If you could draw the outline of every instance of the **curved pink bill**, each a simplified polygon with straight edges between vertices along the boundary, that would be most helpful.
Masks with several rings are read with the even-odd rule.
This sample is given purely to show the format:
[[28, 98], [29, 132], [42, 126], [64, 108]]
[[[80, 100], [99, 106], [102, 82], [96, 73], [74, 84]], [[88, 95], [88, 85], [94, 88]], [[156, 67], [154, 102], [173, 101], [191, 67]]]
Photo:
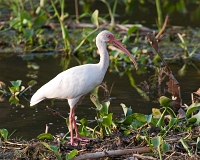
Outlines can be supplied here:
[[135, 60], [129, 51], [118, 41], [114, 38], [109, 42], [111, 43], [126, 54], [127, 54], [133, 63], [135, 67], [136, 71], [138, 68], [137, 64]]

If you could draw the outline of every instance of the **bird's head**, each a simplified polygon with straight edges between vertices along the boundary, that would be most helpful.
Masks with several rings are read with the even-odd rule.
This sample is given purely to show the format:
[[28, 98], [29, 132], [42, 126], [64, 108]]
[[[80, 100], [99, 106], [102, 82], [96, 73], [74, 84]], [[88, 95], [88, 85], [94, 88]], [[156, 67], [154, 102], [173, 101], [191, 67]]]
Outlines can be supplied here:
[[112, 33], [106, 30], [105, 30], [101, 32], [97, 35], [96, 39], [97, 47], [98, 45], [98, 44], [100, 41], [105, 43], [109, 43], [112, 44], [123, 52], [128, 55], [131, 60], [134, 64], [137, 71], [138, 67], [137, 64], [132, 55], [119, 41], [117, 41]]
[[108, 43], [112, 43], [113, 38], [114, 40], [114, 35], [110, 32], [106, 30], [105, 30], [101, 32], [97, 35], [96, 39], [100, 40], [100, 41]]

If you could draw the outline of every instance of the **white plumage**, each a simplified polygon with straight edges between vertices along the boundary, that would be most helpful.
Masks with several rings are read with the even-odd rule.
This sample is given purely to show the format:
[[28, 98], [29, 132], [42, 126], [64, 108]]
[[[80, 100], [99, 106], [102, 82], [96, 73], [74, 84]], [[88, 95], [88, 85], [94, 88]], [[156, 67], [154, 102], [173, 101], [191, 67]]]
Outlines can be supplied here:
[[[108, 42], [114, 45], [128, 55], [134, 64], [137, 70], [137, 65], [134, 59], [128, 51], [116, 40], [111, 32], [105, 30], [98, 34], [96, 38], [96, 45], [99, 50], [100, 54], [100, 59], [99, 63], [95, 64], [87, 64], [74, 67], [62, 72], [39, 89], [37, 91], [32, 97], [30, 103], [31, 107], [35, 105], [41, 101], [47, 98], [63, 99], [67, 99], [70, 107], [70, 115], [69, 117], [70, 121], [71, 141], [71, 145], [75, 145], [74, 138], [79, 139], [84, 139], [80, 137], [78, 131], [74, 117], [75, 115], [75, 107], [80, 98], [91, 91], [97, 86], [101, 84], [106, 72], [109, 65], [109, 56], [107, 51], [106, 46]], [[76, 137], [73, 136], [73, 125], [76, 133]], [[86, 139], [88, 138], [83, 138]]]

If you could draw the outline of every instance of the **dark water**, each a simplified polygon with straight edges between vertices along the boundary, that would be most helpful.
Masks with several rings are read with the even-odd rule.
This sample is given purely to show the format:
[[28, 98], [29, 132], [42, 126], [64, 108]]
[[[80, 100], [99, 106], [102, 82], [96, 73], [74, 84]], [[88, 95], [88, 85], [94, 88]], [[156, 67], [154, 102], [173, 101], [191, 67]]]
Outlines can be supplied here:
[[[185, 3], [185, 7], [180, 5], [179, 1], [163, 1], [161, 4], [162, 8], [163, 20], [166, 15], [169, 15], [169, 18], [168, 25], [176, 26], [193, 27], [198, 27], [199, 29], [200, 23], [200, 18], [199, 14], [200, 14], [199, 4], [194, 3], [190, 2]], [[157, 13], [155, 1], [145, 1], [144, 5], [139, 5], [139, 2], [135, 1], [134, 5], [129, 13], [129, 15], [125, 10], [126, 7], [122, 2], [118, 1], [118, 2], [115, 15], [115, 19], [116, 23], [122, 23], [126, 21], [126, 23], [135, 24], [141, 24], [147, 27], [153, 28], [157, 29], [156, 23], [157, 17]], [[91, 5], [90, 3], [90, 9], [92, 13], [95, 9], [99, 10], [99, 17], [103, 17], [108, 14], [108, 10], [105, 4], [101, 1], [95, 0], [97, 1], [92, 1]], [[66, 0], [66, 8], [67, 12], [71, 15], [75, 15], [75, 4], [73, 0]], [[79, 4], [79, 14], [80, 16], [83, 12], [83, 6]], [[110, 21], [110, 17], [108, 15], [107, 17], [108, 21]], [[111, 5], [112, 8], [114, 4], [108, 1]], [[88, 21], [90, 21], [90, 17], [88, 17]], [[167, 6], [166, 4], [168, 4], [168, 8]]]
[[[60, 112], [63, 116], [67, 117], [69, 112], [67, 101], [63, 100], [45, 100], [40, 103], [34, 108], [29, 108], [29, 102], [23, 98], [20, 98], [20, 103], [24, 105], [24, 109], [19, 106], [11, 105], [8, 101], [9, 97], [5, 97], [4, 101], [0, 102], [0, 128], [7, 128], [10, 134], [13, 130], [17, 130], [13, 136], [14, 137], [21, 137], [29, 139], [36, 137], [39, 134], [44, 132], [46, 124], [51, 124], [50, 133], [54, 134], [62, 132], [67, 133], [67, 128], [65, 124], [65, 120], [59, 117], [53, 116], [50, 112], [46, 110], [46, 105]], [[62, 71], [62, 67], [60, 65], [60, 58], [54, 58], [50, 56], [45, 57], [41, 58], [34, 58], [33, 62], [35, 62], [40, 66], [40, 70], [35, 70], [27, 67], [27, 62], [20, 57], [13, 56], [11, 57], [5, 57], [0, 59], [0, 65], [1, 71], [0, 76], [0, 80], [7, 84], [9, 86], [11, 86], [9, 81], [18, 79], [22, 80], [22, 85], [26, 85], [32, 78], [27, 76], [34, 72], [39, 76], [35, 79], [38, 83], [32, 88], [32, 92], [36, 91], [39, 87], [48, 81]], [[156, 101], [154, 102], [144, 102], [143, 99], [130, 84], [127, 74], [121, 77], [116, 73], [110, 73], [108, 68], [108, 71], [104, 79], [104, 83], [106, 81], [109, 88], [114, 82], [114, 84], [111, 96], [117, 98], [113, 100], [112, 99], [110, 108], [113, 113], [115, 117], [121, 116], [123, 112], [120, 103], [124, 103], [127, 106], [132, 106], [133, 112], [137, 112], [146, 114], [150, 114], [153, 107], [159, 107], [159, 105]], [[188, 71], [184, 77], [177, 76], [177, 71], [180, 69], [181, 65], [175, 64], [170, 66], [175, 76], [180, 83], [181, 89], [182, 99], [185, 101], [182, 103], [190, 103], [190, 93], [196, 91], [200, 86], [200, 77], [197, 72], [193, 67], [189, 67]], [[92, 107], [94, 107], [90, 99], [88, 94], [77, 109], [76, 114], [79, 120], [84, 117], [90, 120], [94, 120], [96, 114]], [[147, 80], [152, 73], [147, 74], [143, 75], [137, 75], [133, 69], [132, 73], [135, 80], [137, 84], [145, 80]], [[72, 60], [70, 66], [78, 65], [76, 61]], [[103, 99], [102, 93], [99, 98]], [[95, 126], [95, 123], [89, 125], [91, 126]], [[31, 96], [27, 96], [28, 101]]]

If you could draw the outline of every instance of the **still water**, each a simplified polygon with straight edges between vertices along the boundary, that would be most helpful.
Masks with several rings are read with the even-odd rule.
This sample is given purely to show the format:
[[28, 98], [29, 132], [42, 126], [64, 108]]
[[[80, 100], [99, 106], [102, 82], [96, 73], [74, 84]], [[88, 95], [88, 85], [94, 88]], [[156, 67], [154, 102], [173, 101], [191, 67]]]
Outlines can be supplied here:
[[[0, 102], [0, 128], [6, 128], [10, 133], [16, 130], [13, 137], [22, 137], [25, 139], [29, 139], [34, 138], [45, 131], [45, 125], [50, 123], [50, 133], [54, 134], [62, 132], [65, 133], [68, 131], [64, 119], [54, 116], [46, 109], [46, 105], [60, 112], [64, 117], [68, 117], [69, 109], [68, 104], [66, 100], [45, 100], [41, 102], [33, 108], [29, 108], [29, 101], [31, 97], [29, 91], [27, 91], [27, 99], [20, 98], [20, 103], [24, 105], [24, 109], [19, 106], [11, 105], [8, 101], [10, 97], [2, 97], [5, 99]], [[7, 86], [11, 86], [9, 81], [18, 79], [22, 80], [22, 85], [26, 86], [29, 81], [33, 79], [30, 75], [34, 74], [38, 76], [34, 78], [38, 83], [31, 89], [31, 94], [35, 92], [40, 87], [61, 72], [62, 68], [60, 65], [60, 57], [54, 58], [53, 56], [35, 57], [28, 62], [33, 62], [40, 66], [38, 70], [27, 67], [28, 61], [18, 56], [5, 56], [0, 59], [0, 81], [3, 81]], [[146, 114], [150, 114], [153, 107], [159, 108], [159, 104], [155, 101], [145, 102], [141, 96], [137, 92], [130, 84], [128, 76], [126, 74], [120, 77], [118, 73], [112, 73], [108, 70], [104, 80], [110, 88], [114, 82], [111, 97], [116, 97], [111, 101], [110, 110], [114, 113], [114, 117], [122, 116], [123, 112], [120, 103], [123, 103], [127, 106], [132, 108], [133, 112], [137, 112]], [[177, 72], [181, 68], [182, 64], [171, 64], [170, 66], [174, 75], [180, 83], [182, 98], [184, 103], [190, 104], [190, 93], [196, 91], [200, 86], [200, 77], [196, 70], [191, 65], [188, 69], [186, 75], [182, 77], [178, 76]], [[93, 108], [94, 106], [92, 102], [91, 102], [88, 93], [75, 112], [79, 120], [84, 117], [90, 120], [94, 120], [96, 114]], [[143, 75], [137, 75], [133, 69], [132, 74], [137, 84], [145, 80], [147, 81], [153, 71]], [[72, 59], [69, 67], [79, 65], [76, 61]], [[103, 94], [100, 94], [100, 98], [103, 99]], [[90, 124], [90, 126], [94, 127], [95, 123]]]

